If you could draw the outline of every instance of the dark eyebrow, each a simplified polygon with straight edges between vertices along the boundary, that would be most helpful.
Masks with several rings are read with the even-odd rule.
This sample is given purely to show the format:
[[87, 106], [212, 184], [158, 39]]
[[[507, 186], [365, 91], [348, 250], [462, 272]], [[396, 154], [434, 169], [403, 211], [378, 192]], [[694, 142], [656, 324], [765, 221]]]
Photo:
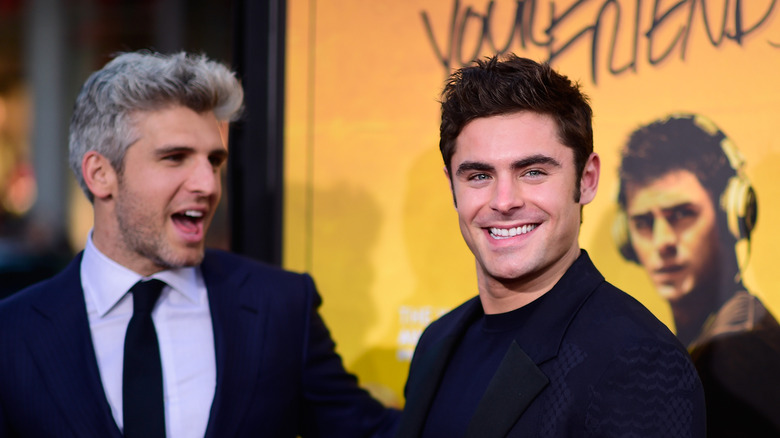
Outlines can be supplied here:
[[682, 203], [673, 205], [660, 209], [665, 213], [673, 213], [681, 211], [689, 210], [698, 211], [698, 209], [696, 205], [690, 202], [684, 202]]
[[496, 170], [493, 166], [485, 163], [479, 162], [469, 161], [465, 161], [459, 165], [455, 175], [459, 175], [458, 176], [466, 172], [471, 171], [479, 171], [490, 172]]
[[523, 159], [516, 161], [512, 164], [512, 168], [516, 170], [536, 165], [550, 165], [556, 167], [561, 167], [561, 163], [549, 156], [538, 154], [537, 155], [533, 155]]
[[[549, 156], [537, 154], [516, 161], [512, 163], [512, 168], [516, 170], [536, 165], [550, 165], [556, 167], [561, 167], [561, 163]], [[495, 167], [486, 163], [470, 161], [465, 161], [459, 165], [455, 175], [460, 175], [465, 172], [472, 171], [479, 171], [490, 172], [495, 171]]]
[[165, 146], [155, 150], [154, 153], [159, 156], [162, 156], [170, 154], [181, 153], [190, 153], [194, 151], [194, 148], [185, 146]]
[[651, 219], [653, 216], [652, 212], [648, 211], [644, 212], [642, 212], [631, 214], [629, 215], [629, 219], [634, 220], [639, 219], [646, 218], [650, 217]]
[[[664, 214], [677, 213], [675, 212], [690, 210], [698, 212], [697, 206], [691, 202], [684, 202], [682, 203], [664, 207], [659, 210]], [[652, 211], [645, 211], [628, 215], [631, 218], [638, 218], [648, 216], [653, 216]]]

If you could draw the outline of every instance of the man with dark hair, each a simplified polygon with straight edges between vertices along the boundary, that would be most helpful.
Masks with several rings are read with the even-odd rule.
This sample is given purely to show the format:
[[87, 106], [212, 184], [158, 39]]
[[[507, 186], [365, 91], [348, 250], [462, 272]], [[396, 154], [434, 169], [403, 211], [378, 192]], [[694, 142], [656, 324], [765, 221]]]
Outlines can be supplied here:
[[227, 122], [236, 118], [243, 102], [243, 87], [226, 67], [203, 56], [140, 52], [121, 54], [89, 77], [77, 98], [70, 127], [70, 163], [76, 177], [94, 207], [94, 225], [85, 248], [60, 274], [20, 292], [0, 303], [0, 437], [220, 437], [269, 436], [364, 437], [391, 434], [398, 415], [372, 399], [345, 370], [318, 310], [321, 300], [310, 276], [287, 272], [220, 251], [204, 249], [205, 236], [221, 195], [220, 174], [228, 155], [224, 137]]
[[641, 265], [647, 272], [656, 289], [670, 303], [678, 338], [688, 347], [704, 385], [708, 411], [709, 436], [737, 437], [780, 436], [780, 394], [773, 389], [780, 385], [780, 325], [758, 298], [748, 292], [742, 281], [737, 247], [741, 244], [749, 256], [750, 236], [757, 219], [757, 202], [752, 186], [743, 172], [743, 158], [729, 138], [711, 121], [700, 115], [676, 114], [641, 127], [632, 133], [622, 153], [618, 201], [620, 210], [614, 233], [623, 258]]
[[578, 243], [582, 207], [595, 198], [600, 170], [600, 157], [593, 152], [592, 111], [579, 86], [545, 65], [511, 55], [481, 60], [452, 74], [443, 91], [440, 146], [463, 237], [476, 260], [478, 295], [431, 324], [421, 336], [411, 364], [405, 391], [407, 400], [398, 437], [585, 437], [589, 436], [704, 437], [705, 414], [702, 387], [685, 349], [669, 330], [641, 304], [606, 281]]

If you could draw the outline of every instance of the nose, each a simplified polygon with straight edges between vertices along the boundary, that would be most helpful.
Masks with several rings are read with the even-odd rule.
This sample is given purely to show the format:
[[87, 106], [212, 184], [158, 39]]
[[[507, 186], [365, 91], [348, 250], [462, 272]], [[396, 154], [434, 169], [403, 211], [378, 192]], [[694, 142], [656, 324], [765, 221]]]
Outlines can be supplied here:
[[219, 170], [213, 166], [209, 159], [204, 157], [203, 159], [197, 159], [193, 165], [187, 183], [187, 188], [193, 192], [208, 197], [221, 194], [221, 176]]
[[677, 236], [673, 228], [665, 218], [657, 218], [653, 224], [653, 245], [660, 254], [667, 254], [676, 246]]
[[503, 213], [508, 213], [515, 209], [520, 207], [523, 205], [522, 190], [518, 182], [515, 181], [510, 178], [497, 179], [493, 186], [493, 190], [490, 202], [490, 207], [494, 210]]

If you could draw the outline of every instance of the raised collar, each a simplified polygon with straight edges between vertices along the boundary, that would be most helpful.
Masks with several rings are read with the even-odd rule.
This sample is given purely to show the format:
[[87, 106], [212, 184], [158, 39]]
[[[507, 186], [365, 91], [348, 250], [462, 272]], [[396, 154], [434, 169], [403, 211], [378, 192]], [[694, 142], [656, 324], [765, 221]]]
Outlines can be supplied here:
[[[114, 261], [101, 252], [94, 244], [92, 240], [92, 233], [90, 231], [84, 251], [80, 271], [81, 282], [88, 301], [93, 304], [99, 316], [103, 317], [114, 308], [126, 296], [127, 292], [133, 285], [144, 277]], [[168, 290], [177, 292], [191, 302], [197, 304], [199, 300], [198, 288], [203, 286], [203, 280], [198, 268], [192, 267], [186, 267], [158, 272], [150, 277], [159, 279], [169, 284], [164, 293]]]

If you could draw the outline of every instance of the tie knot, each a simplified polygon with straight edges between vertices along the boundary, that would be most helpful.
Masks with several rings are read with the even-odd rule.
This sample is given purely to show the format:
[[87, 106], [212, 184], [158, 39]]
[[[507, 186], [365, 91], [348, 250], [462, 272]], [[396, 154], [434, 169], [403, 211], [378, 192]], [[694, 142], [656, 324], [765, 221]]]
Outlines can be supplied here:
[[162, 290], [166, 283], [160, 280], [154, 279], [146, 281], [139, 281], [129, 290], [132, 292], [133, 298], [134, 314], [139, 313], [150, 314], [156, 302], [160, 296]]

